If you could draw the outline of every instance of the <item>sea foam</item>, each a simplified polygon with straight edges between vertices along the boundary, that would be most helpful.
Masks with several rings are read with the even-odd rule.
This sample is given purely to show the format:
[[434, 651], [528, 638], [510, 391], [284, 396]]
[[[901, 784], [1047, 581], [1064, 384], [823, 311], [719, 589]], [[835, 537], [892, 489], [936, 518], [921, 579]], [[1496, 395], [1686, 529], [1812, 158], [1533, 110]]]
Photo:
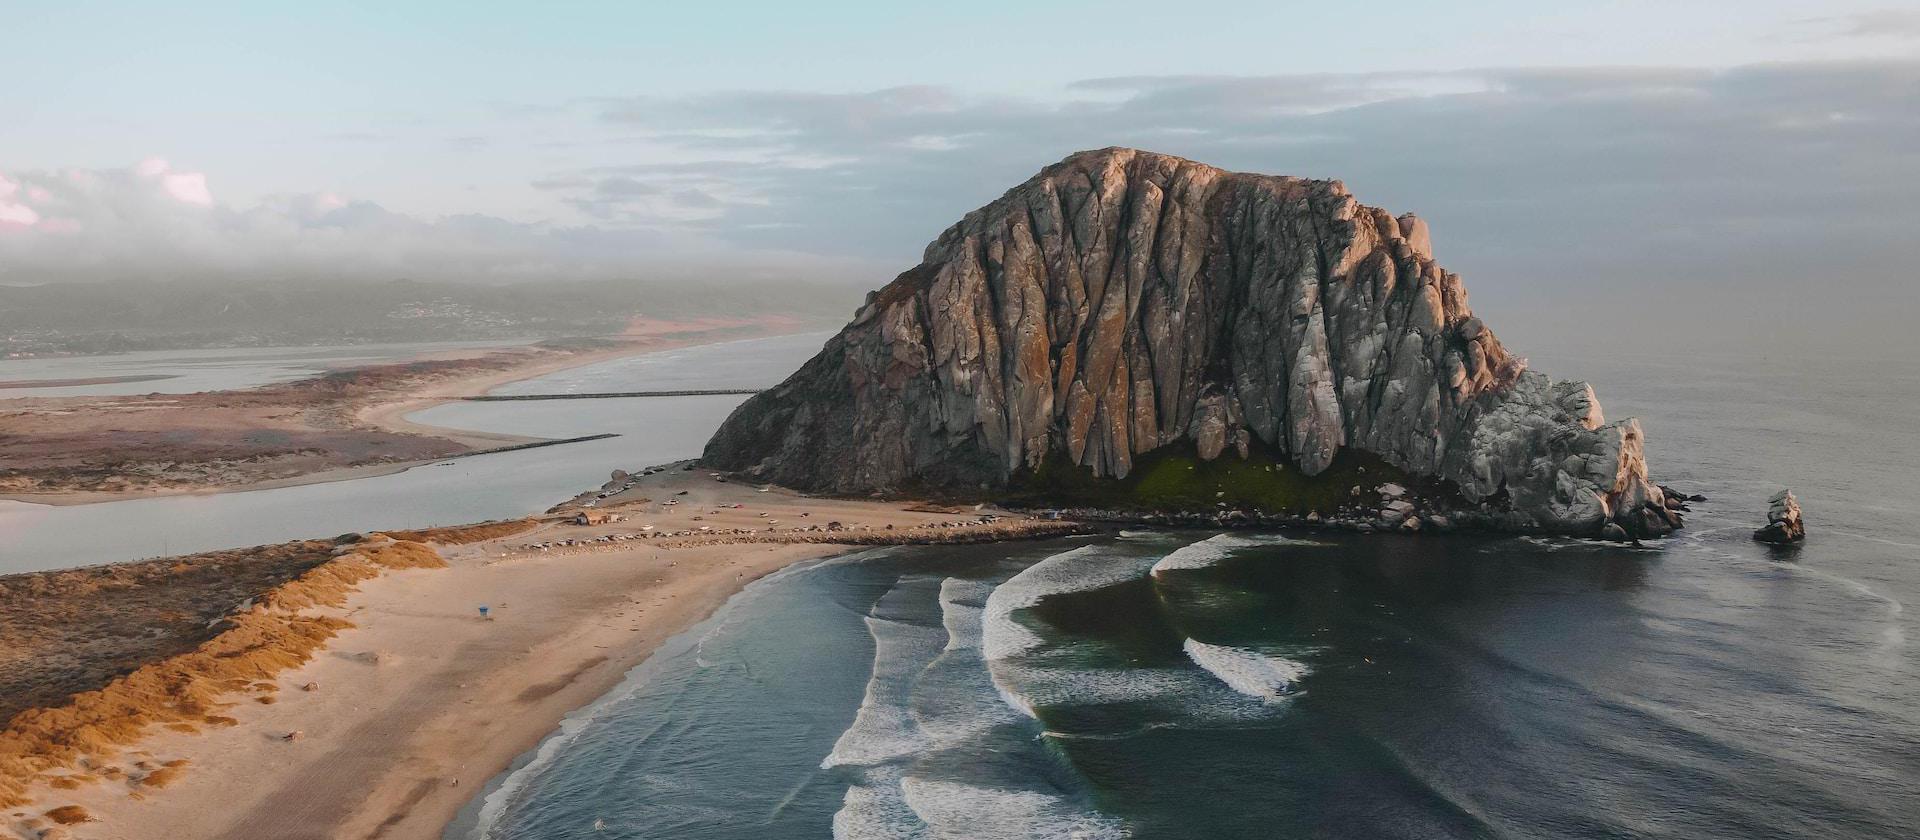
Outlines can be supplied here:
[[931, 598], [935, 590], [932, 579], [903, 580], [878, 601], [865, 621], [875, 646], [874, 664], [861, 705], [851, 726], [841, 734], [830, 754], [821, 763], [822, 768], [850, 765], [872, 765], [926, 750], [929, 741], [914, 720], [909, 707], [914, 678], [941, 649], [946, 633], [938, 628], [879, 616], [897, 610], [900, 601]]
[[1308, 667], [1299, 661], [1243, 648], [1208, 644], [1189, 638], [1183, 646], [1190, 659], [1233, 690], [1269, 703], [1280, 702], [1293, 692], [1295, 684], [1308, 673]]
[[832, 820], [832, 831], [834, 840], [918, 840], [929, 837], [928, 828], [907, 804], [900, 782], [902, 771], [892, 767], [878, 767], [867, 770], [863, 780], [849, 786]]
[[947, 651], [978, 648], [981, 644], [984, 603], [995, 587], [991, 582], [948, 577], [942, 582], [939, 593], [943, 625], [948, 632]]
[[983, 618], [983, 645], [985, 658], [991, 661], [1017, 656], [1039, 647], [1042, 642], [1036, 634], [1013, 617], [1017, 611], [1033, 607], [1048, 596], [1095, 589], [1138, 578], [1146, 570], [1150, 559], [1120, 555], [1098, 545], [1089, 545], [1047, 557], [1017, 574], [993, 590], [986, 602]]
[[948, 780], [925, 779], [909, 775], [900, 780], [905, 802], [920, 822], [929, 827], [928, 837], [956, 840], [1119, 840], [1130, 836], [1119, 821], [1083, 811], [1060, 796], [1036, 791], [996, 788]]
[[[832, 820], [835, 840], [996, 840], [1000, 838], [1078, 838], [1098, 840], [1126, 837], [1119, 823], [1088, 812], [1053, 792], [1004, 785], [1000, 779], [919, 778], [914, 767], [943, 766], [956, 754], [1007, 757], [1030, 747], [1015, 746], [1011, 754], [1000, 727], [1023, 725], [1032, 712], [1017, 716], [1009, 710], [1024, 701], [1000, 694], [982, 655], [984, 603], [996, 589], [990, 582], [950, 578], [940, 582], [937, 595], [946, 645], [939, 646], [937, 629], [911, 622], [866, 617], [876, 645], [875, 666], [864, 703], [822, 767], [841, 767], [853, 777]], [[904, 598], [932, 599], [927, 586], [900, 584], [876, 605], [874, 613], [901, 616], [912, 614]], [[987, 770], [992, 760], [983, 765], [959, 760], [953, 767], [970, 776]], [[1032, 744], [1031, 736], [1021, 736], [1012, 745]]]
[[1157, 576], [1170, 571], [1199, 569], [1209, 567], [1226, 558], [1234, 549], [1267, 545], [1326, 546], [1330, 543], [1295, 539], [1273, 535], [1248, 536], [1220, 534], [1210, 538], [1184, 546], [1168, 554], [1153, 565], [1151, 573]]

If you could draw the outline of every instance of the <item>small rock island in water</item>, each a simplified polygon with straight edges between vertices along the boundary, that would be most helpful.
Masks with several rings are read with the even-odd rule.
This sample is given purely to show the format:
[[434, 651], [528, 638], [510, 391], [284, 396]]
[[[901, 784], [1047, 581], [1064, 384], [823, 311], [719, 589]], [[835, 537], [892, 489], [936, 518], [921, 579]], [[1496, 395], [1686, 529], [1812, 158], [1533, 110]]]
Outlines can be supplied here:
[[1806, 536], [1800, 506], [1790, 490], [1783, 489], [1769, 498], [1768, 524], [1754, 532], [1753, 538], [1762, 542], [1782, 545], [1802, 542]]
[[1365, 507], [1368, 528], [1389, 520], [1401, 527], [1485, 527], [1628, 539], [1661, 536], [1680, 526], [1685, 503], [1649, 480], [1637, 421], [1606, 422], [1592, 388], [1528, 370], [1470, 310], [1461, 278], [1436, 264], [1426, 223], [1361, 204], [1337, 181], [1237, 173], [1162, 154], [1113, 147], [1071, 155], [959, 221], [928, 246], [922, 262], [870, 296], [847, 326], [785, 382], [752, 398], [734, 412], [705, 448], [704, 463], [803, 490], [860, 495], [928, 494], [1136, 512], [1146, 518], [1359, 523], [1352, 511]]

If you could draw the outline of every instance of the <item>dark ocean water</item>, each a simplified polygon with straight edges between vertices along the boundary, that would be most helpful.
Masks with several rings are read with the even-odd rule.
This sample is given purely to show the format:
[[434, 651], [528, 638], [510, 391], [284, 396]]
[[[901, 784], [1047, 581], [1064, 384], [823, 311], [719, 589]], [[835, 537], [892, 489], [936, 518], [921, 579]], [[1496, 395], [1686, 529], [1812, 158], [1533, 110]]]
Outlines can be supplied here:
[[[1814, 359], [1699, 359], [1677, 363], [1535, 358], [1541, 369], [1595, 380], [1610, 416], [1641, 416], [1658, 478], [1706, 496], [1679, 537], [1640, 549], [1564, 539], [1133, 531], [1094, 540], [872, 551], [789, 571], [760, 583], [638, 670], [626, 686], [579, 715], [484, 800], [449, 836], [513, 838], [1643, 838], [1904, 838], [1920, 835], [1920, 672], [1909, 605], [1920, 599], [1920, 432], [1920, 372]], [[1769, 494], [1784, 483], [1802, 498], [1812, 535], [1805, 547], [1781, 550], [1751, 542]]]

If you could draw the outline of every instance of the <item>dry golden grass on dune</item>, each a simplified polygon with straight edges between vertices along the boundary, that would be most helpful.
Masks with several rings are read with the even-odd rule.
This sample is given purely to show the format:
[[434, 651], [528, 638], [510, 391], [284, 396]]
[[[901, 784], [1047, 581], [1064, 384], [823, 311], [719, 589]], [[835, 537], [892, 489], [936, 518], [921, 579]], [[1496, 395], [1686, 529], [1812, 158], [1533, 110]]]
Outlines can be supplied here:
[[55, 571], [0, 576], [0, 726], [17, 713], [33, 707], [59, 705], [77, 693], [99, 688], [141, 666], [192, 650], [222, 630], [221, 621], [241, 604], [333, 558], [337, 544], [331, 540], [306, 540], [153, 560]]
[[331, 615], [308, 613], [314, 608], [342, 606], [358, 584], [391, 569], [442, 568], [447, 563], [429, 544], [377, 534], [339, 549], [339, 555], [264, 593], [243, 611], [228, 616], [226, 628], [193, 650], [147, 664], [99, 689], [78, 693], [61, 706], [29, 709], [16, 715], [0, 735], [0, 808], [26, 804], [30, 787], [41, 782], [68, 788], [103, 778], [127, 779], [143, 786], [160, 787], [178, 778], [185, 764], [176, 762], [132, 773], [108, 762], [147, 733], [162, 726], [180, 731], [234, 724], [234, 719], [219, 713], [233, 705], [235, 695], [271, 696], [278, 674], [308, 662], [327, 641], [352, 623]]
[[539, 524], [537, 520], [530, 518], [512, 520], [401, 531], [382, 532], [396, 540], [437, 543], [443, 545], [461, 545], [515, 535], [532, 529]]

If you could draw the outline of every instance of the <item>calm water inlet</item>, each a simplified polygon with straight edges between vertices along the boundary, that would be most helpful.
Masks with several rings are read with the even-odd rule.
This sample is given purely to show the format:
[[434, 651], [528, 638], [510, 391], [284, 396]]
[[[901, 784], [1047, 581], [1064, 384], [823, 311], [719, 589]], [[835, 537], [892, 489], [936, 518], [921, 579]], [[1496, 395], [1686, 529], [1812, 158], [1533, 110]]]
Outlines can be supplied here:
[[[715, 426], [745, 397], [731, 396], [446, 404], [409, 415], [412, 420], [438, 426], [554, 438], [614, 433], [621, 436], [592, 442], [457, 459], [379, 477], [247, 492], [163, 497], [75, 506], [52, 506], [0, 500], [0, 573], [96, 564], [334, 535], [344, 532], [471, 522], [532, 514], [605, 481], [610, 470], [655, 464], [698, 455]], [[588, 365], [509, 385], [495, 393], [542, 393], [669, 389], [696, 378], [714, 388], [756, 388], [778, 383], [796, 359], [811, 355], [828, 336], [816, 333], [697, 346]]]

